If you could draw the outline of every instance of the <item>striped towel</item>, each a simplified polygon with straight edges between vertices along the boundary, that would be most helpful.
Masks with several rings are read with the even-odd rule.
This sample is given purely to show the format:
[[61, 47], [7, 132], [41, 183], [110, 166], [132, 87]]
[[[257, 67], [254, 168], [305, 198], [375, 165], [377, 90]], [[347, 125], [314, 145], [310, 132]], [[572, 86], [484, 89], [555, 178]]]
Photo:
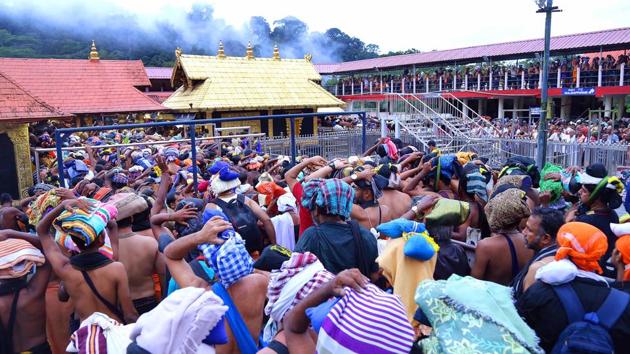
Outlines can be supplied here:
[[19, 278], [29, 273], [34, 267], [43, 265], [45, 261], [44, 255], [36, 248], [26, 241], [17, 239], [8, 239], [4, 241], [0, 241], [0, 279], [12, 279]]
[[61, 240], [60, 243], [66, 245], [65, 239], [69, 238], [74, 238], [75, 242], [79, 239], [85, 247], [89, 247], [105, 229], [109, 220], [116, 217], [117, 211], [113, 205], [103, 204], [95, 200], [90, 199], [96, 207], [92, 211], [88, 212], [80, 209], [76, 209], [71, 212], [67, 211], [62, 212], [58, 218], [54, 221], [54, 226], [57, 231], [56, 238]]
[[371, 284], [359, 294], [350, 288], [346, 288], [346, 295], [337, 302], [324, 320], [318, 335], [317, 353], [324, 354], [368, 353], [372, 354], [389, 353], [409, 353], [414, 340], [414, 331], [409, 323], [401, 302], [396, 296], [384, 292]]

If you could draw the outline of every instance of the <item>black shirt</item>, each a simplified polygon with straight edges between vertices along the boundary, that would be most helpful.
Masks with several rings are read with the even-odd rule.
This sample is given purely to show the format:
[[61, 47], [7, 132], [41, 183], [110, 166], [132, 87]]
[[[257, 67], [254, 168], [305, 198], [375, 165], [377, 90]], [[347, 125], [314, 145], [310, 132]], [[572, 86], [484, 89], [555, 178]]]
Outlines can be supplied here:
[[[347, 269], [354, 268], [360, 268], [355, 253], [355, 243], [350, 224], [328, 222], [312, 226], [305, 230], [295, 248], [294, 252], [310, 252], [316, 255], [327, 270], [335, 274]], [[367, 257], [370, 273], [373, 273], [379, 270], [376, 259], [378, 255], [376, 239], [366, 228], [360, 226], [360, 233], [363, 240], [364, 249], [363, 254]]]
[[470, 268], [465, 251], [461, 246], [448, 241], [442, 241], [438, 242], [439, 248], [440, 246], [437, 257], [436, 265], [433, 276], [435, 280], [447, 280], [453, 273], [462, 276], [466, 276], [470, 274]]
[[614, 278], [616, 276], [616, 272], [612, 269], [607, 268], [606, 264], [610, 258], [616, 242], [617, 236], [612, 231], [610, 227], [610, 223], [619, 223], [618, 217], [615, 211], [611, 210], [605, 211], [588, 211], [580, 214], [581, 209], [576, 217], [576, 221], [583, 222], [596, 227], [606, 235], [608, 243], [608, 248], [605, 255], [601, 257], [599, 263], [604, 272], [605, 276]]
[[[537, 281], [519, 298], [516, 304], [517, 310], [527, 323], [534, 330], [541, 340], [540, 346], [549, 353], [561, 333], [568, 325], [568, 319], [561, 302], [550, 285]], [[577, 278], [571, 283], [586, 312], [592, 312], [597, 311], [611, 290], [604, 283], [589, 279]], [[612, 328], [610, 332], [615, 346], [616, 353], [630, 353], [630, 304]]]

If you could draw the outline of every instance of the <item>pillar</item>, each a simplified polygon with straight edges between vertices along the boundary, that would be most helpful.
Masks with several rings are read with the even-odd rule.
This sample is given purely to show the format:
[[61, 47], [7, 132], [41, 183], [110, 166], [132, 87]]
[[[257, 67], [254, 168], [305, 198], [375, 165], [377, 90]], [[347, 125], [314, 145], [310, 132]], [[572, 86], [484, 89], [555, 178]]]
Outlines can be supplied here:
[[620, 95], [615, 97], [617, 97], [617, 103], [614, 107], [618, 110], [618, 114], [617, 118], [621, 118], [624, 117], [625, 109], [625, 105], [626, 95]]
[[611, 116], [610, 111], [613, 107], [612, 108], [613, 102], [613, 96], [609, 95], [608, 96], [604, 96], [604, 111], [605, 109], [604, 116], [608, 118]]
[[505, 98], [501, 97], [499, 98], [498, 99], [498, 117], [499, 119], [503, 119], [504, 117], [504, 104]]
[[485, 113], [485, 111], [486, 99], [479, 99], [478, 108], [478, 113], [483, 116]]
[[33, 173], [31, 165], [28, 124], [20, 124], [0, 123], [0, 134], [6, 134], [13, 145], [13, 153], [15, 157], [18, 192], [22, 198], [27, 196], [25, 192], [27, 188], [33, 185]]
[[467, 117], [469, 112], [468, 109], [468, 99], [463, 99], [463, 103], [462, 110], [464, 116]]
[[571, 97], [569, 96], [561, 96], [560, 102], [561, 106], [560, 113], [560, 117], [561, 119], [565, 119], [570, 118]]

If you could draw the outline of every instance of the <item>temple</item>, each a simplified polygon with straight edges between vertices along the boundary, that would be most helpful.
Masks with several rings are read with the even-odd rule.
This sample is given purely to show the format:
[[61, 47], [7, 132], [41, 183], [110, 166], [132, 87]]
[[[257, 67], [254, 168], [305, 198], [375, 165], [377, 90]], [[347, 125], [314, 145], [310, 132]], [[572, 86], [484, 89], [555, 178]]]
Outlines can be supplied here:
[[[245, 57], [226, 56], [221, 42], [216, 56], [186, 55], [179, 48], [176, 52], [176, 61], [171, 77], [172, 85], [179, 88], [162, 104], [178, 113], [195, 113], [196, 118], [213, 118], [238, 117], [316, 112], [323, 108], [339, 108], [346, 105], [318, 84], [322, 79], [311, 62], [309, 54], [303, 59], [282, 59], [276, 46], [272, 58], [256, 58], [249, 43]], [[265, 121], [258, 120], [222, 123], [220, 127], [243, 126], [250, 126], [252, 132], [265, 133], [271, 136], [288, 135], [289, 125], [288, 120], [277, 119]], [[317, 122], [311, 118], [306, 118], [297, 124], [297, 134], [313, 134], [317, 132]]]

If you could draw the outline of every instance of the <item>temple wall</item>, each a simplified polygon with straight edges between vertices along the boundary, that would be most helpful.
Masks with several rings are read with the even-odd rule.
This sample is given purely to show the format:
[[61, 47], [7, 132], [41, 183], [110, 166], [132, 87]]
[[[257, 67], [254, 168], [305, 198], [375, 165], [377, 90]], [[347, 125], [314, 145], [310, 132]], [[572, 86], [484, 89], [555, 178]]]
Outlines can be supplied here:
[[18, 186], [21, 197], [25, 197], [27, 188], [33, 185], [33, 179], [29, 143], [29, 139], [28, 124], [0, 123], [0, 134], [6, 133], [13, 144], [16, 166], [15, 166], [18, 178]]

